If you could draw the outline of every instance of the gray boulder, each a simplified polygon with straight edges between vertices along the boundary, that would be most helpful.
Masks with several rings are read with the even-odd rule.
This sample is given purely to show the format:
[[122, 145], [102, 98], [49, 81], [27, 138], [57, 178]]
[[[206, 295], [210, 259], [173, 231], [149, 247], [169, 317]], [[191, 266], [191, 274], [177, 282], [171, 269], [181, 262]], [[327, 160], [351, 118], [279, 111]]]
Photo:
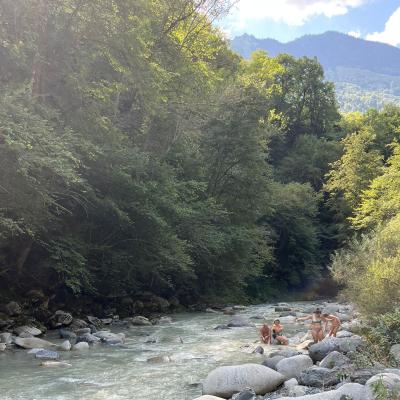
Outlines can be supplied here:
[[80, 343], [76, 343], [72, 348], [72, 350], [77, 351], [81, 351], [90, 349], [89, 348], [89, 344], [86, 342], [78, 342]]
[[228, 366], [220, 367], [212, 371], [207, 377], [203, 383], [203, 394], [213, 395], [228, 398], [234, 394], [248, 388], [253, 389], [256, 394], [263, 395], [274, 390], [285, 381], [285, 377], [281, 374], [265, 366], [254, 364], [246, 364], [237, 366]]
[[390, 355], [392, 358], [396, 363], [400, 363], [400, 344], [396, 344], [392, 346], [391, 345], [390, 354]]
[[282, 356], [285, 358], [291, 357], [302, 354], [298, 351], [293, 349], [288, 348], [286, 349], [285, 349], [273, 352], [270, 353], [269, 357]]
[[54, 351], [48, 350], [43, 349], [35, 353], [35, 357], [39, 359], [44, 359], [55, 360], [59, 358], [59, 353], [58, 353]]
[[71, 345], [71, 344], [69, 340], [65, 340], [67, 341], [62, 342], [60, 346], [59, 347], [60, 350], [65, 351], [70, 351], [72, 346]]
[[321, 361], [331, 352], [334, 351], [339, 351], [339, 346], [338, 339], [336, 338], [327, 338], [322, 341], [314, 344], [309, 347], [309, 354], [312, 359], [314, 362]]
[[152, 325], [152, 324], [148, 318], [141, 316], [136, 316], [132, 318], [129, 318], [129, 321], [132, 325], [137, 326], [148, 326]]
[[50, 321], [53, 328], [56, 328], [62, 326], [66, 326], [70, 325], [73, 321], [73, 316], [69, 313], [61, 310], [57, 310], [53, 316], [52, 316]]
[[14, 330], [15, 334], [16, 334], [22, 337], [29, 337], [38, 336], [42, 334], [42, 331], [32, 326], [23, 325], [25, 326], [20, 326], [15, 328]]
[[384, 372], [383, 368], [376, 367], [373, 367], [369, 368], [365, 368], [357, 369], [351, 372], [350, 377], [351, 381], [357, 383], [365, 385], [368, 380], [372, 377], [383, 372]]
[[284, 388], [288, 390], [298, 385], [298, 383], [297, 379], [293, 378], [290, 379], [284, 382]]
[[290, 379], [291, 378], [295, 378], [299, 376], [303, 371], [313, 366], [313, 362], [311, 358], [307, 355], [297, 355], [292, 357], [283, 359], [277, 363], [276, 368], [277, 372], [278, 372]]
[[307, 393], [307, 389], [309, 389], [305, 386], [298, 385], [294, 385], [294, 386], [289, 388], [288, 391], [288, 395], [291, 397], [298, 397], [305, 396]]
[[338, 372], [338, 371], [327, 368], [324, 368], [315, 366], [304, 371], [299, 375], [298, 380], [301, 385], [309, 386], [314, 387], [326, 387], [333, 386], [340, 382], [340, 378]]
[[346, 356], [339, 352], [335, 351], [334, 351], [330, 353], [320, 362], [319, 366], [324, 368], [328, 368], [331, 369], [345, 366], [351, 364], [351, 360]]
[[12, 342], [12, 334], [8, 332], [2, 332], [4, 333], [0, 333], [0, 343], [11, 344]]
[[276, 370], [277, 363], [286, 358], [283, 356], [282, 356], [279, 355], [268, 358], [266, 358], [261, 364], [272, 369]]
[[262, 354], [260, 355], [264, 354], [264, 348], [261, 346], [257, 346], [253, 351], [252, 353], [255, 354]]
[[108, 331], [99, 331], [95, 333], [92, 335], [103, 341], [107, 341], [107, 342], [111, 341], [123, 343], [125, 336], [124, 334], [115, 334]]
[[359, 350], [366, 345], [364, 341], [360, 336], [354, 335], [353, 336], [345, 338], [336, 338], [336, 341], [338, 345], [338, 351], [344, 353], [355, 352]]
[[88, 327], [88, 323], [81, 319], [73, 319], [72, 323], [69, 325], [69, 329], [75, 332], [76, 331], [83, 328], [87, 328]]
[[344, 338], [353, 336], [353, 333], [345, 330], [340, 330], [342, 331], [337, 332], [337, 338]]
[[48, 341], [38, 338], [34, 337], [28, 338], [15, 337], [14, 342], [17, 346], [22, 347], [27, 349], [42, 348], [44, 349], [49, 348], [55, 346], [54, 344]]
[[78, 336], [76, 340], [76, 343], [83, 342], [87, 342], [85, 343], [92, 344], [97, 343], [101, 341], [101, 339], [89, 333], [86, 333], [86, 334]]
[[369, 379], [365, 385], [367, 394], [366, 399], [375, 400], [376, 398], [374, 394], [376, 385], [384, 386], [387, 391], [388, 400], [390, 398], [397, 398], [400, 394], [400, 376], [395, 374], [387, 373], [383, 373], [374, 376]]
[[89, 335], [92, 331], [90, 327], [84, 327], [86, 328], [81, 328], [76, 330], [76, 334], [77, 336], [84, 335], [89, 333]]
[[96, 317], [92, 316], [87, 316], [87, 320], [89, 321], [89, 324], [95, 326], [96, 328], [100, 328], [102, 327], [102, 323], [100, 319]]

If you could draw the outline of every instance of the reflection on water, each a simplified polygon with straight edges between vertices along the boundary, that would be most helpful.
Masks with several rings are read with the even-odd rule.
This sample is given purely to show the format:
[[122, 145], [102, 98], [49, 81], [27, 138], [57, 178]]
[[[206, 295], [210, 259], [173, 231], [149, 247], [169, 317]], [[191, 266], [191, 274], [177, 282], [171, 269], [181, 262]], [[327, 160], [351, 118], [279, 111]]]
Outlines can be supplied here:
[[[124, 347], [107, 347], [100, 344], [86, 352], [60, 352], [62, 359], [73, 365], [69, 368], [45, 368], [39, 366], [40, 361], [23, 351], [0, 353], [0, 400], [131, 400], [140, 396], [140, 400], [191, 400], [201, 394], [201, 382], [213, 368], [222, 365], [249, 362], [261, 363], [262, 356], [255, 354], [249, 354], [250, 349], [242, 346], [253, 344], [258, 338], [258, 331], [257, 327], [238, 328], [227, 330], [214, 330], [215, 325], [227, 323], [232, 317], [220, 314], [194, 313], [174, 314], [172, 324], [149, 327], [133, 327], [129, 329], [112, 329], [117, 332], [123, 331], [128, 336]], [[277, 315], [271, 305], [250, 306], [238, 314], [246, 316], [264, 315], [269, 322]], [[285, 325], [285, 331], [290, 334], [307, 331], [303, 325]], [[146, 362], [150, 357], [166, 356], [170, 358], [170, 362], [153, 363]], [[292, 306], [302, 308], [305, 304], [309, 307], [310, 303], [292, 303]], [[252, 320], [258, 325], [263, 321]], [[51, 335], [50, 340], [56, 341]]]

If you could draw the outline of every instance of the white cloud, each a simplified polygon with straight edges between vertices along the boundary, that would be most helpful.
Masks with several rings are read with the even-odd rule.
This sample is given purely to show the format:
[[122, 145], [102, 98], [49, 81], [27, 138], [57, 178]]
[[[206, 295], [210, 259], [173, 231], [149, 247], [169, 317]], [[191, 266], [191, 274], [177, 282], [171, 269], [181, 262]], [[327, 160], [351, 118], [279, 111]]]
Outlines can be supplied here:
[[400, 6], [389, 18], [386, 23], [384, 31], [380, 32], [375, 32], [367, 35], [366, 37], [368, 40], [381, 42], [389, 44], [396, 46], [400, 44]]
[[239, 0], [231, 17], [231, 21], [236, 29], [243, 28], [248, 20], [255, 20], [270, 19], [276, 22], [282, 22], [292, 26], [301, 26], [308, 20], [314, 16], [323, 15], [327, 17], [332, 17], [340, 15], [346, 15], [350, 8], [355, 8], [360, 6], [368, 0]]
[[349, 30], [348, 35], [352, 36], [356, 38], [360, 38], [361, 37], [361, 33], [360, 30], [355, 30], [357, 31], [350, 31]]

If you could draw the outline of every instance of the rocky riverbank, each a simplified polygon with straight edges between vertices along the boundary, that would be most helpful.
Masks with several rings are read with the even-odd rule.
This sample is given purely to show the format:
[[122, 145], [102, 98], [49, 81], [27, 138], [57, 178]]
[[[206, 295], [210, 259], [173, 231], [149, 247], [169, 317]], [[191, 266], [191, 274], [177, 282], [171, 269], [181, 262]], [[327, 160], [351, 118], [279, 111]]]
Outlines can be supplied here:
[[[325, 303], [320, 305], [324, 312], [337, 315], [343, 322], [336, 338], [325, 338], [322, 342], [314, 344], [311, 340], [295, 345], [302, 333], [290, 337], [291, 345], [278, 351], [270, 352], [260, 364], [252, 363], [219, 367], [210, 372], [202, 383], [203, 395], [195, 400], [219, 400], [223, 399], [242, 400], [268, 400], [297, 398], [301, 400], [394, 400], [400, 398], [400, 369], [386, 367], [378, 362], [373, 362], [368, 365], [360, 365], [359, 358], [368, 351], [368, 343], [361, 337], [356, 334], [363, 325], [356, 312], [351, 306], [334, 303]], [[311, 309], [291, 308], [287, 305], [281, 304], [274, 309], [284, 326], [297, 325], [295, 317], [310, 313]], [[392, 362], [399, 362], [398, 351], [400, 345], [394, 345], [391, 350]], [[256, 351], [262, 354], [269, 350], [267, 345], [258, 345]], [[242, 319], [241, 324], [235, 323], [229, 327], [245, 326], [246, 322]]]

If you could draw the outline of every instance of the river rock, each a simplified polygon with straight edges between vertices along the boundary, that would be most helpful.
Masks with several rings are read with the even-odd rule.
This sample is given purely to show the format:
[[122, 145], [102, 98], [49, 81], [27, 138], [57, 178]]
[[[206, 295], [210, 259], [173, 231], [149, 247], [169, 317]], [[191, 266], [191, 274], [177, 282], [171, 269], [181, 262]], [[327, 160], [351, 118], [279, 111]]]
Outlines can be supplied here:
[[65, 329], [61, 329], [60, 328], [59, 333], [60, 338], [65, 339], [71, 340], [75, 341], [75, 340], [77, 336], [75, 333], [69, 330]]
[[341, 353], [337, 351], [334, 351], [330, 353], [320, 362], [319, 366], [325, 368], [334, 369], [332, 368], [342, 367], [351, 364], [351, 360], [347, 357]]
[[24, 325], [24, 326], [15, 327], [14, 332], [21, 337], [32, 337], [37, 336], [42, 334], [41, 330], [38, 329], [32, 326], [28, 326]]
[[355, 333], [362, 329], [363, 325], [361, 321], [356, 319], [353, 320], [349, 322], [346, 322], [342, 323], [341, 327], [344, 331], [345, 330]]
[[69, 340], [67, 340], [63, 342], [59, 345], [59, 349], [65, 351], [70, 351], [72, 346]]
[[301, 354], [300, 352], [294, 349], [287, 348], [287, 349], [280, 350], [273, 352], [270, 353], [269, 357], [282, 356], [285, 358], [287, 358], [299, 355]]
[[54, 360], [59, 358], [59, 353], [55, 352], [56, 351], [47, 350], [43, 349], [35, 353], [35, 357], [39, 359], [47, 359]]
[[400, 363], [400, 344], [396, 344], [392, 346], [391, 345], [390, 351], [390, 355], [392, 358], [396, 363]]
[[304, 371], [299, 375], [298, 380], [301, 385], [316, 387], [322, 387], [333, 386], [340, 382], [340, 377], [339, 379], [338, 371], [327, 368], [325, 368], [314, 366]]
[[[366, 394], [366, 390], [364, 386], [354, 383], [347, 383], [342, 386], [338, 389], [311, 395], [307, 395], [301, 396], [296, 398], [296, 400], [367, 400]], [[293, 400], [293, 397], [282, 397], [278, 400]]]
[[298, 383], [297, 379], [293, 378], [290, 379], [284, 382], [284, 388], [288, 390], [292, 388], [293, 387], [298, 385]]
[[8, 332], [3, 332], [1, 333], [0, 334], [0, 343], [11, 344], [12, 342], [12, 334]]
[[219, 324], [221, 325], [217, 325], [214, 329], [215, 330], [222, 330], [231, 329], [226, 325], [225, 325]]
[[288, 391], [288, 395], [291, 397], [298, 397], [305, 396], [307, 393], [308, 387], [300, 385], [296, 385], [294, 386], [289, 388]]
[[251, 389], [246, 389], [236, 394], [232, 397], [232, 400], [256, 400], [256, 393]]
[[90, 327], [84, 327], [86, 328], [81, 328], [76, 330], [76, 335], [78, 336], [88, 334], [90, 334], [92, 331]]
[[90, 344], [94, 344], [95, 343], [100, 342], [100, 339], [97, 337], [89, 333], [87, 333], [77, 337], [76, 341], [77, 343], [81, 342], [85, 342]]
[[245, 317], [238, 315], [236, 315], [231, 319], [227, 325], [229, 327], [234, 327], [232, 328], [239, 327], [245, 327], [254, 326], [254, 324], [250, 323], [250, 321]]
[[314, 362], [321, 361], [327, 356], [330, 352], [339, 350], [339, 345], [336, 338], [327, 338], [322, 341], [314, 344], [309, 347], [309, 354], [311, 358]]
[[353, 333], [345, 330], [340, 330], [342, 331], [337, 332], [337, 338], [345, 338], [353, 336]]
[[7, 346], [6, 347], [6, 343], [0, 343], [0, 351], [5, 351]]
[[89, 344], [86, 342], [79, 342], [72, 346], [72, 350], [77, 351], [81, 351], [90, 349], [89, 348]]
[[253, 351], [252, 353], [255, 354], [262, 354], [260, 355], [264, 354], [264, 348], [261, 346], [257, 346]]
[[283, 356], [282, 356], [279, 355], [268, 358], [266, 358], [261, 364], [272, 369], [276, 370], [277, 363], [286, 358]]
[[129, 319], [129, 321], [132, 325], [137, 326], [148, 326], [152, 325], [152, 324], [148, 318], [141, 316], [136, 316], [134, 317]]
[[269, 368], [262, 365], [252, 364], [243, 364], [245, 365], [220, 367], [209, 373], [209, 374], [203, 383], [203, 394], [208, 394], [228, 398], [234, 394], [250, 387], [257, 394], [263, 395], [274, 390], [285, 381], [285, 377], [281, 374]]
[[307, 355], [297, 355], [292, 357], [283, 359], [277, 363], [276, 368], [277, 372], [278, 372], [290, 379], [291, 378], [295, 378], [299, 376], [301, 372], [313, 366], [313, 362], [311, 358]]
[[116, 334], [112, 333], [109, 331], [100, 331], [95, 333], [92, 335], [103, 341], [114, 341], [118, 342], [123, 343], [125, 336], [124, 334]]
[[365, 385], [368, 380], [372, 377], [379, 374], [384, 372], [384, 368], [380, 367], [373, 367], [369, 368], [365, 368], [357, 369], [351, 372], [350, 377], [351, 381], [357, 383]]
[[355, 352], [359, 350], [366, 345], [365, 344], [365, 343], [361, 337], [356, 335], [353, 335], [353, 336], [345, 338], [335, 338], [338, 345], [338, 351], [342, 352], [343, 353]]
[[11, 301], [3, 307], [5, 313], [9, 315], [10, 316], [17, 316], [21, 314], [22, 313], [22, 309], [20, 305], [16, 302], [15, 301]]
[[51, 317], [50, 322], [53, 328], [57, 328], [61, 326], [66, 326], [70, 325], [73, 321], [73, 316], [69, 313], [61, 310], [57, 310], [53, 316]]
[[75, 332], [76, 331], [83, 328], [87, 328], [88, 327], [88, 323], [85, 321], [81, 319], [78, 319], [74, 318], [72, 322], [69, 326], [69, 329]]
[[34, 337], [28, 338], [24, 338], [16, 337], [14, 340], [15, 344], [21, 347], [28, 349], [41, 348], [45, 348], [43, 349], [49, 348], [55, 346], [54, 344], [48, 341], [38, 338]]
[[400, 378], [398, 375], [389, 373], [383, 373], [374, 376], [369, 379], [366, 384], [366, 389], [367, 395], [366, 399], [370, 399], [372, 400], [376, 398], [374, 395], [374, 385], [380, 384], [386, 387], [388, 391], [388, 395], [391, 396], [393, 393], [394, 398], [398, 398], [400, 391]]
[[92, 316], [88, 316], [86, 317], [89, 322], [89, 324], [93, 325], [97, 328], [100, 328], [102, 325], [102, 323], [100, 319], [96, 317]]

